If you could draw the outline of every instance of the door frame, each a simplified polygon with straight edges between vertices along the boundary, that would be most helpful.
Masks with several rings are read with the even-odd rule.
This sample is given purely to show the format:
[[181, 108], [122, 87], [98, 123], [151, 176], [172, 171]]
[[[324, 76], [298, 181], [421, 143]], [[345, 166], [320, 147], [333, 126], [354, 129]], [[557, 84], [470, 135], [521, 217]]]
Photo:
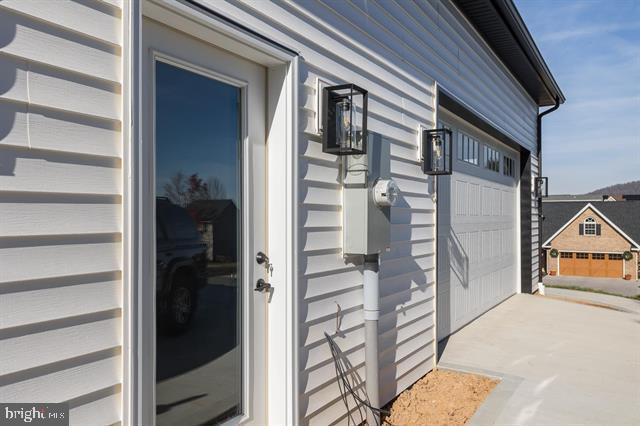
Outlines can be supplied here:
[[[264, 405], [252, 403], [251, 383], [261, 374], [244, 374], [256, 369], [254, 357], [258, 356], [255, 341], [251, 336], [256, 336], [256, 312], [249, 310], [254, 298], [264, 299], [264, 295], [257, 295], [250, 291], [256, 278], [251, 271], [255, 266], [253, 248], [265, 250], [266, 241], [256, 246], [255, 241], [245, 241], [255, 228], [251, 219], [256, 196], [249, 198], [256, 188], [250, 186], [255, 177], [255, 171], [248, 169], [256, 157], [250, 146], [249, 112], [251, 100], [249, 94], [251, 82], [243, 80], [236, 75], [231, 75], [199, 65], [161, 49], [153, 48], [147, 51], [150, 69], [146, 72], [150, 93], [143, 100], [149, 118], [142, 120], [142, 125], [149, 127], [150, 140], [143, 142], [142, 148], [145, 152], [141, 161], [141, 171], [149, 170], [141, 183], [149, 189], [140, 197], [144, 217], [156, 216], [154, 202], [155, 175], [157, 171], [155, 165], [157, 148], [156, 143], [156, 94], [157, 63], [163, 63], [236, 88], [240, 90], [240, 145], [241, 161], [240, 165], [241, 177], [239, 181], [242, 195], [239, 199], [240, 214], [240, 265], [237, 284], [244, 289], [241, 293], [241, 356], [242, 370], [241, 381], [242, 385], [241, 398], [242, 405], [252, 417], [245, 414], [231, 418], [227, 421], [232, 424], [245, 422], [255, 418], [255, 405], [259, 406]], [[157, 336], [148, 325], [145, 329], [151, 336], [146, 343], [152, 347], [143, 347], [144, 358], [156, 365], [157, 353], [152, 349], [157, 340]], [[144, 257], [146, 270], [141, 271], [147, 278], [142, 282], [156, 282], [154, 258]], [[140, 305], [143, 318], [147, 322], [156, 320], [155, 304]], [[155, 288], [147, 284], [142, 291], [142, 300], [148, 301], [156, 295]], [[151, 235], [150, 240], [142, 241], [142, 247], [147, 249], [152, 257], [155, 250], [151, 247], [156, 239]], [[152, 406], [156, 407], [156, 401], [153, 397], [150, 402]], [[152, 398], [156, 391], [146, 392]], [[167, 27], [168, 31], [175, 32], [173, 28]], [[266, 163], [263, 171], [267, 176]], [[156, 381], [151, 377], [155, 389]], [[266, 111], [266, 98], [263, 106]], [[267, 338], [265, 329], [264, 341]], [[149, 229], [141, 231], [149, 233]], [[149, 370], [152, 375], [154, 369]], [[266, 370], [264, 376], [266, 380]]]
[[295, 421], [297, 402], [297, 346], [295, 277], [297, 273], [295, 260], [296, 240], [297, 171], [296, 167], [298, 131], [298, 56], [295, 51], [270, 40], [228, 19], [214, 11], [194, 4], [172, 0], [146, 0], [142, 2], [129, 1], [124, 4], [123, 83], [123, 271], [123, 321], [122, 420], [124, 425], [155, 424], [155, 407], [149, 390], [155, 386], [153, 371], [155, 367], [148, 356], [153, 347], [148, 338], [151, 318], [145, 312], [143, 283], [149, 279], [145, 271], [150, 270], [143, 255], [153, 248], [148, 246], [149, 236], [141, 225], [144, 200], [143, 173], [150, 172], [140, 167], [151, 153], [142, 137], [144, 101], [141, 96], [143, 57], [142, 45], [142, 16], [148, 16], [166, 25], [266, 67], [267, 73], [265, 104], [267, 115], [267, 234], [279, 238], [268, 238], [267, 251], [274, 268], [270, 279], [274, 284], [274, 291], [269, 299], [267, 310], [267, 383], [265, 391], [267, 418], [270, 424], [290, 424]]

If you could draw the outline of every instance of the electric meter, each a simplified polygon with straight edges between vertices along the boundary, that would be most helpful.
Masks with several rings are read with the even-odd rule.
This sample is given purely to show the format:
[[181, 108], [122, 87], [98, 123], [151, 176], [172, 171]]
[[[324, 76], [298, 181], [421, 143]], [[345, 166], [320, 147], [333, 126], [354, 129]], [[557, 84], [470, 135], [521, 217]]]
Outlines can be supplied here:
[[394, 205], [397, 199], [398, 191], [396, 183], [391, 179], [380, 179], [374, 184], [373, 191], [373, 199], [375, 204], [379, 207], [390, 207]]

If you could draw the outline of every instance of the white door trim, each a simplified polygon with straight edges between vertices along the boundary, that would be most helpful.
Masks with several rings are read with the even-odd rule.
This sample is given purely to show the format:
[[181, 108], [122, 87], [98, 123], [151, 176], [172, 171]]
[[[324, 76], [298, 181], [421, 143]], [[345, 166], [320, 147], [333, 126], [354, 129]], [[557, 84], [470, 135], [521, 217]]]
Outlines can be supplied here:
[[139, 150], [142, 133], [143, 102], [141, 98], [143, 53], [141, 47], [142, 15], [150, 15], [167, 25], [267, 67], [267, 100], [268, 236], [268, 254], [274, 266], [272, 280], [274, 292], [268, 306], [267, 390], [264, 396], [267, 400], [267, 416], [270, 424], [293, 424], [297, 416], [297, 343], [295, 278], [297, 274], [296, 254], [297, 178], [295, 161], [297, 157], [298, 123], [298, 58], [296, 54], [240, 29], [230, 23], [181, 2], [165, 0], [148, 0], [142, 3], [134, 1], [125, 2], [124, 52], [123, 167], [124, 178], [123, 201], [123, 361], [122, 421], [124, 425], [153, 424], [155, 406], [144, 390], [149, 388], [154, 364], [142, 357], [143, 331], [150, 326], [143, 321], [139, 283], [144, 281], [141, 253], [149, 248], [142, 245], [147, 236], [142, 234], [141, 227], [141, 161], [150, 153]]

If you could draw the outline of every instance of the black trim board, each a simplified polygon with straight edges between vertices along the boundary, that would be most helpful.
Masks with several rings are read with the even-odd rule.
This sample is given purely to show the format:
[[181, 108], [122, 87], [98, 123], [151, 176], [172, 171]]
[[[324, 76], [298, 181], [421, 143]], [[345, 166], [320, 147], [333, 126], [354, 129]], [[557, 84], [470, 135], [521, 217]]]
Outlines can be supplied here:
[[521, 240], [520, 244], [521, 256], [521, 291], [526, 294], [535, 291], [532, 284], [533, 263], [532, 242], [532, 219], [531, 190], [532, 186], [531, 177], [531, 152], [494, 126], [459, 102], [440, 88], [437, 93], [439, 106], [444, 108], [472, 125], [519, 152], [520, 156], [520, 228]]
[[[525, 150], [525, 152], [520, 151], [520, 199], [521, 261], [521, 291], [524, 293], [532, 293], [536, 290], [533, 286], [533, 260], [532, 237], [532, 208], [531, 191], [532, 187], [531, 176], [531, 158], [529, 150]], [[528, 264], [528, 269], [524, 267]]]

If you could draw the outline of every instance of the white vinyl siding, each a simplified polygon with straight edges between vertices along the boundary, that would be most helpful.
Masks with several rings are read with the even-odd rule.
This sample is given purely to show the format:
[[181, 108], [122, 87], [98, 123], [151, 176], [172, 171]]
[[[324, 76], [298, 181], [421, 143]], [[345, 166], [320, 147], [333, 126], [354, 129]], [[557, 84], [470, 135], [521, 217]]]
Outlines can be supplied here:
[[[435, 212], [430, 183], [417, 162], [416, 131], [419, 124], [434, 127], [436, 83], [528, 149], [534, 149], [536, 106], [449, 0], [262, 1], [258, 2], [199, 0], [206, 6], [268, 38], [300, 51], [297, 183], [297, 238], [296, 317], [297, 359], [296, 423], [305, 424], [347, 423], [323, 332], [341, 331], [336, 340], [358, 374], [364, 378], [364, 335], [362, 305], [362, 267], [345, 261], [341, 254], [341, 192], [337, 157], [323, 153], [317, 129], [317, 78], [330, 83], [353, 82], [369, 91], [369, 130], [391, 145], [391, 172], [402, 193], [398, 205], [392, 209], [392, 249], [383, 255], [381, 268], [380, 369], [382, 401], [386, 403], [434, 367]], [[4, 0], [0, 6], [0, 142], [0, 352], [10, 355], [0, 371], [0, 401], [69, 401], [72, 424], [111, 424], [121, 421], [122, 355], [121, 314], [122, 304], [122, 1], [46, 1]], [[47, 350], [32, 354], [26, 347], [47, 344]]]
[[121, 420], [122, 356], [122, 168], [121, 116], [122, 106], [122, 13], [119, 6], [104, 2], [3, 0], [0, 4], [0, 31], [3, 41], [0, 47], [0, 315], [0, 402], [69, 402], [72, 425], [117, 423]]
[[346, 423], [345, 411], [335, 380], [330, 354], [323, 335], [325, 331], [334, 333], [338, 322], [342, 333], [335, 339], [360, 377], [364, 379], [364, 337], [362, 303], [362, 268], [344, 261], [341, 254], [341, 192], [337, 157], [322, 153], [320, 137], [317, 133], [317, 78], [327, 83], [353, 82], [369, 91], [369, 131], [380, 134], [382, 143], [391, 143], [391, 172], [401, 191], [400, 201], [392, 210], [392, 249], [382, 256], [381, 275], [382, 317], [380, 321], [380, 343], [381, 394], [383, 402], [387, 402], [434, 367], [434, 208], [427, 179], [417, 162], [416, 131], [418, 124], [433, 128], [435, 119], [435, 82], [486, 117], [507, 134], [527, 147], [534, 146], [536, 105], [528, 96], [449, 1], [292, 1], [256, 2], [200, 0], [203, 4], [300, 53], [300, 129], [298, 171], [298, 274], [296, 283], [298, 319], [298, 419], [301, 424], [319, 424]]

